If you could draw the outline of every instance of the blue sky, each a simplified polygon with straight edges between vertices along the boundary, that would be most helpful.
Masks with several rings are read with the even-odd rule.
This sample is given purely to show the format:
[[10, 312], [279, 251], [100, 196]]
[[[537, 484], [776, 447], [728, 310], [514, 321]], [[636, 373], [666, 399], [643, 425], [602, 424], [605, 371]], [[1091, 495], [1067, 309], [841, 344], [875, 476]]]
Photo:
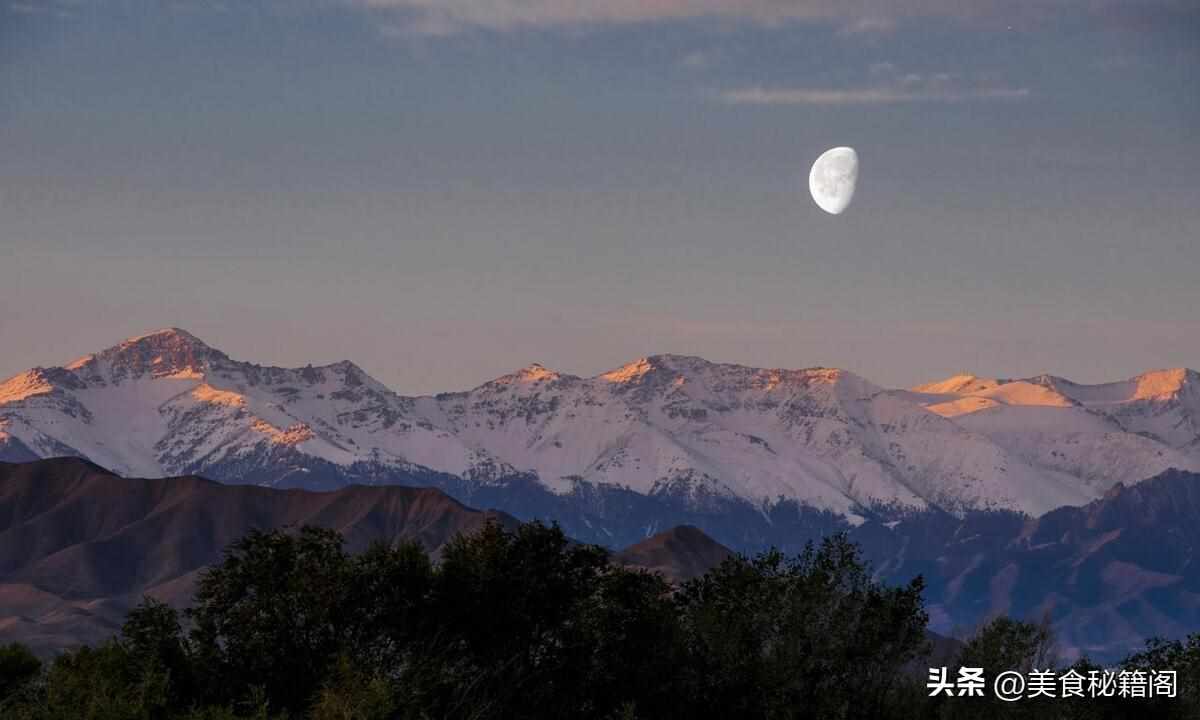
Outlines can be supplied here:
[[[1085, 381], [1115, 379], [1156, 367], [1200, 365], [1200, 84], [1200, 11], [1175, 0], [1057, 0], [1046, 2], [679, 0], [595, 2], [427, 0], [309, 1], [0, 0], [0, 375], [62, 361], [156, 327], [181, 326], [239, 358], [285, 365], [352, 359], [402, 393], [464, 388], [537, 360], [562, 371], [591, 375], [646, 354], [676, 352], [759, 366], [842, 366], [885, 384], [906, 385], [961, 371], [1008, 377], [1050, 372]], [[833, 218], [814, 207], [804, 186], [809, 164], [826, 147], [856, 146], [862, 163], [860, 191], [848, 212]]]

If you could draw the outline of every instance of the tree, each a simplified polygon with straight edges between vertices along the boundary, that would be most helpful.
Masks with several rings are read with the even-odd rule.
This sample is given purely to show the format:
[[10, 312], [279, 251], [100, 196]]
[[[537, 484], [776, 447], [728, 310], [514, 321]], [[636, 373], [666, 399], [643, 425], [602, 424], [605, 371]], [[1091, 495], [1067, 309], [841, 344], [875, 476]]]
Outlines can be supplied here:
[[1138, 670], [1149, 673], [1159, 671], [1174, 671], [1176, 675], [1177, 700], [1161, 698], [1146, 708], [1155, 718], [1200, 718], [1200, 633], [1194, 633], [1182, 641], [1155, 638], [1148, 641], [1144, 650], [1127, 658], [1121, 666], [1127, 670]]
[[923, 581], [919, 578], [903, 588], [887, 588], [872, 580], [857, 548], [843, 535], [835, 535], [789, 559], [775, 550], [750, 559], [735, 555], [704, 576], [685, 584], [677, 596], [689, 645], [689, 694], [699, 699], [700, 706], [721, 715], [770, 718], [882, 716], [889, 695], [903, 665], [914, 658], [925, 646], [924, 633], [927, 617], [922, 604]]
[[4, 707], [6, 701], [13, 697], [33, 683], [40, 674], [42, 669], [42, 663], [26, 646], [16, 643], [0, 646], [0, 708]]
[[682, 630], [669, 585], [660, 575], [610, 565], [601, 576], [595, 590], [583, 603], [571, 632], [572, 664], [578, 668], [572, 683], [581, 697], [592, 698], [591, 717], [638, 716], [649, 718], [669, 718], [683, 716], [689, 703], [682, 700], [681, 670], [687, 662]]
[[[921, 579], [899, 588], [874, 582], [856, 547], [838, 535], [791, 558], [773, 550], [753, 558], [733, 557], [706, 575], [677, 589], [655, 574], [614, 565], [603, 548], [574, 543], [557, 527], [534, 522], [511, 531], [491, 522], [472, 535], [459, 535], [446, 546], [437, 565], [418, 544], [374, 545], [355, 557], [345, 553], [340, 535], [328, 530], [254, 532], [229, 547], [222, 562], [202, 574], [192, 609], [183, 615], [150, 597], [129, 613], [119, 636], [102, 646], [65, 653], [18, 703], [3, 708], [4, 720], [269, 720], [275, 712], [296, 720], [534, 719], [571, 717], [586, 720], [716, 717], [795, 718], [936, 717], [942, 710], [903, 680], [906, 666], [925, 646]], [[983, 631], [970, 651], [1003, 664], [1026, 656], [1023, 633], [997, 625]], [[6, 666], [0, 652], [0, 678], [26, 678], [38, 672], [19, 651]]]
[[387, 679], [377, 675], [371, 675], [359, 668], [348, 655], [340, 655], [333, 667], [329, 678], [320, 691], [309, 715], [310, 720], [389, 720], [396, 709], [393, 688]]
[[1047, 618], [1039, 623], [1024, 622], [1001, 616], [983, 625], [972, 639], [967, 642], [959, 656], [959, 664], [974, 667], [983, 667], [988, 677], [1000, 672], [1009, 670], [1026, 673], [1034, 669], [1055, 668], [1057, 657], [1053, 632]]
[[352, 635], [348, 627], [357, 621], [349, 611], [349, 590], [354, 587], [351, 561], [342, 549], [342, 537], [332, 530], [304, 527], [298, 533], [253, 531], [226, 550], [224, 561], [201, 575], [195, 597], [195, 606], [187, 613], [193, 624], [190, 637], [207, 699], [228, 702], [244, 697], [252, 687], [262, 686], [272, 706], [297, 713], [309, 706], [311, 695], [325, 677], [333, 658]]
[[84, 647], [60, 655], [51, 666], [47, 676], [42, 718], [56, 720], [156, 720], [167, 716], [170, 707], [169, 680], [165, 670], [158, 666], [142, 667], [120, 642], [114, 639], [96, 648]]
[[167, 695], [172, 706], [179, 707], [188, 705], [198, 699], [198, 689], [189, 646], [182, 630], [178, 611], [162, 602], [146, 595], [140, 604], [128, 613], [119, 640], [134, 667], [134, 671], [142, 676], [158, 673], [164, 674], [167, 682]]
[[[965, 645], [958, 658], [958, 666], [983, 669], [983, 676], [989, 683], [1002, 673], [1011, 671], [1026, 676], [1032, 671], [1055, 670], [1057, 662], [1054, 636], [1047, 617], [1037, 624], [1000, 616], [983, 625]], [[989, 685], [982, 698], [961, 698], [944, 701], [944, 716], [955, 720], [1005, 718], [1035, 718], [1054, 717], [1066, 708], [1063, 702], [1045, 697], [1027, 698], [1017, 702], [1005, 702], [997, 698]]]
[[410, 657], [417, 643], [426, 633], [426, 624], [432, 616], [431, 596], [435, 571], [427, 552], [416, 542], [404, 542], [393, 548], [381, 543], [375, 543], [364, 552], [351, 560], [346, 589], [347, 606], [345, 611], [355, 621], [347, 625], [344, 649], [366, 671], [381, 674], [400, 666]]
[[579, 661], [582, 646], [589, 641], [579, 630], [580, 615], [587, 600], [593, 597], [608, 566], [608, 554], [600, 547], [572, 543], [558, 527], [533, 522], [510, 532], [492, 522], [474, 534], [457, 536], [444, 548], [432, 595], [432, 633], [425, 638], [427, 656], [439, 658], [442, 669], [434, 678], [437, 687], [428, 689], [437, 699], [433, 714], [448, 717], [464, 716], [466, 707], [487, 709], [482, 716], [511, 718], [589, 716], [588, 699], [577, 693], [585, 672]]

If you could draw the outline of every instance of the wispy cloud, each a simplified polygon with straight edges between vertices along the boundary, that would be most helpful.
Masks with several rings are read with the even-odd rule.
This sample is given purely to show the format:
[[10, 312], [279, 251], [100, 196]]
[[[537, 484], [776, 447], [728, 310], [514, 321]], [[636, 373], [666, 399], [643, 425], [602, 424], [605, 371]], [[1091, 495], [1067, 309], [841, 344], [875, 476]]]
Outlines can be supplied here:
[[834, 89], [780, 88], [756, 88], [733, 89], [719, 94], [720, 100], [732, 104], [781, 105], [835, 105], [880, 104], [923, 102], [960, 102], [970, 100], [1013, 100], [1027, 98], [1031, 92], [1026, 88], [999, 88], [956, 90], [934, 90], [908, 91], [892, 88]]
[[1086, 15], [1105, 19], [1118, 26], [1138, 27], [1197, 18], [1196, 0], [236, 0], [0, 0], [0, 11], [25, 14], [50, 10], [62, 14], [88, 7], [115, 7], [127, 10], [141, 5], [193, 10], [199, 8], [232, 12], [245, 7], [276, 6], [293, 14], [297, 8], [328, 8], [337, 6], [375, 13], [387, 34], [409, 36], [451, 36], [475, 30], [503, 32], [624, 26], [660, 22], [707, 20], [778, 28], [798, 23], [826, 23], [840, 36], [872, 39], [890, 33], [915, 20], [943, 18], [1001, 28], [1016, 23], [1033, 27], [1055, 17]]
[[776, 23], [790, 19], [837, 18], [836, 3], [829, 0], [804, 0], [781, 3], [773, 0], [429, 0], [349, 0], [354, 4], [373, 9], [397, 11], [415, 28], [430, 27], [440, 33], [451, 26], [460, 30], [483, 29], [500, 31], [594, 25], [621, 25], [670, 20], [685, 20], [705, 17], [747, 20], [762, 23]]
[[726, 90], [716, 94], [720, 101], [731, 104], [768, 105], [851, 105], [932, 102], [954, 103], [975, 100], [1019, 100], [1030, 96], [1030, 89], [1022, 87], [987, 86], [965, 82], [959, 74], [942, 72], [930, 74], [903, 73], [891, 62], [872, 64], [868, 70], [873, 83], [862, 87], [840, 88], [819, 88], [749, 87]]
[[383, 12], [391, 11], [402, 17], [410, 32], [421, 32], [426, 29], [435, 34], [476, 29], [504, 31], [569, 27], [626, 25], [653, 22], [711, 19], [750, 23], [765, 26], [778, 26], [789, 23], [822, 21], [838, 24], [841, 34], [878, 34], [895, 29], [899, 18], [949, 15], [959, 17], [973, 17], [978, 12], [1003, 6], [1005, 0], [402, 0], [344, 0], [351, 4]]
[[711, 19], [776, 26], [797, 22], [828, 22], [836, 26], [840, 35], [875, 35], [890, 32], [905, 20], [940, 17], [966, 21], [983, 20], [1009, 24], [1019, 19], [1034, 21], [1064, 15], [1160, 14], [1194, 5], [1195, 0], [336, 0], [344, 3], [396, 16], [390, 22], [397, 22], [409, 33], [443, 35], [478, 29], [503, 32], [527, 29], [624, 25], [652, 22]]

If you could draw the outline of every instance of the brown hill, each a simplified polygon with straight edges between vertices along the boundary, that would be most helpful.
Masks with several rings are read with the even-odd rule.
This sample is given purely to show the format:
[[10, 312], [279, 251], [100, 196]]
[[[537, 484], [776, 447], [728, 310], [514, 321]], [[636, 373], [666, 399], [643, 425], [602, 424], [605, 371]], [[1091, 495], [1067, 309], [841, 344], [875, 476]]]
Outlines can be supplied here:
[[146, 593], [181, 606], [189, 601], [199, 570], [220, 560], [223, 548], [251, 530], [310, 524], [335, 529], [344, 534], [350, 551], [362, 550], [373, 541], [415, 540], [435, 554], [454, 534], [475, 530], [491, 518], [511, 527], [518, 522], [504, 513], [476, 511], [433, 488], [351, 486], [331, 493], [224, 485], [191, 476], [163, 479], [122, 478], [83, 460], [64, 458], [21, 464], [0, 463], [0, 643], [19, 640], [43, 651], [104, 639], [117, 629], [125, 612]]
[[614, 558], [622, 564], [644, 568], [659, 573], [672, 582], [682, 582], [702, 575], [731, 555], [733, 551], [720, 544], [694, 526], [681, 525], [655, 535], [615, 554]]

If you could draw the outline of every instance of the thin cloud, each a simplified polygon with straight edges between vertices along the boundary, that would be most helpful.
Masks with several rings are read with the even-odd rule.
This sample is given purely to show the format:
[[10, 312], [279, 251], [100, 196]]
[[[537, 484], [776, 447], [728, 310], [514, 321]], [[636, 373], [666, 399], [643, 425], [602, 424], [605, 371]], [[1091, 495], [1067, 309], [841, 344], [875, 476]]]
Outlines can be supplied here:
[[934, 18], [1011, 24], [1017, 21], [1035, 23], [1057, 16], [1091, 15], [1103, 18], [1133, 13], [1157, 17], [1165, 13], [1177, 13], [1193, 4], [1195, 0], [332, 0], [392, 16], [388, 21], [401, 24], [412, 34], [444, 35], [476, 30], [503, 32], [593, 26], [612, 26], [705, 19], [756, 24], [771, 27], [800, 22], [826, 22], [836, 25], [840, 34], [872, 36], [890, 32], [906, 20]]
[[719, 100], [731, 104], [766, 105], [856, 105], [937, 102], [953, 103], [974, 100], [1018, 100], [1026, 98], [1031, 94], [1029, 88], [975, 88], [971, 89], [931, 88], [908, 90], [901, 88], [823, 89], [795, 88], [771, 88], [753, 87], [724, 91], [719, 94]]
[[[825, 22], [837, 24], [842, 35], [875, 35], [892, 31], [900, 18], [933, 17], [944, 16], [965, 19], [993, 14], [1005, 9], [1005, 0], [770, 0], [345, 0], [349, 4], [381, 12], [395, 12], [418, 34], [422, 28], [431, 28], [441, 36], [451, 27], [457, 32], [485, 30], [502, 32], [592, 26], [614, 26], [705, 19], [747, 23], [770, 27], [799, 22]], [[1088, 0], [1065, 0], [1084, 3]]]
[[600, 25], [626, 25], [650, 22], [704, 18], [721, 18], [770, 24], [799, 19], [832, 19], [841, 16], [836, 3], [829, 0], [811, 0], [780, 4], [774, 0], [575, 0], [567, 3], [562, 0], [348, 0], [353, 4], [371, 9], [397, 12], [418, 31], [423, 26], [437, 28], [439, 33], [450, 27], [463, 31], [474, 29], [507, 31]]
[[759, 105], [858, 105], [932, 102], [951, 103], [978, 100], [1022, 100], [1030, 95], [1029, 89], [1024, 87], [1005, 87], [968, 82], [960, 73], [938, 72], [928, 74], [905, 72], [892, 62], [878, 62], [869, 66], [867, 72], [871, 83], [862, 87], [838, 88], [771, 88], [759, 86], [730, 89], [717, 93], [718, 100], [730, 104]]

